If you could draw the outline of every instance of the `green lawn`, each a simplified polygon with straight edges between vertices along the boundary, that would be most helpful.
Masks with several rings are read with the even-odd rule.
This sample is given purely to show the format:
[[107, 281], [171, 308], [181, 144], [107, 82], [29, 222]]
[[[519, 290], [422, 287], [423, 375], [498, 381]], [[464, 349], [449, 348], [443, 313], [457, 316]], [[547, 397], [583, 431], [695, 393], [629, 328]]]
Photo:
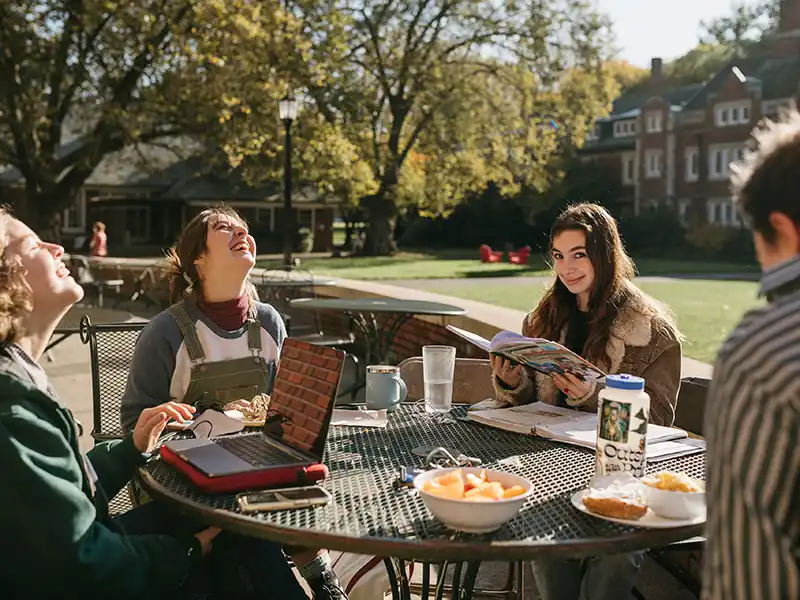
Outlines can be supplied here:
[[[521, 277], [548, 275], [548, 267], [540, 257], [533, 255], [528, 266], [521, 266], [504, 263], [483, 264], [478, 260], [477, 251], [455, 250], [429, 251], [422, 250], [401, 252], [391, 257], [319, 258], [301, 259], [301, 266], [318, 274], [352, 279], [371, 280], [506, 277]], [[674, 275], [687, 274], [756, 272], [756, 266], [724, 263], [695, 262], [655, 259], [641, 259], [636, 262], [641, 275]], [[257, 265], [262, 268], [279, 267], [281, 262], [274, 260], [263, 260]]]
[[[729, 333], [747, 310], [758, 305], [757, 294], [757, 284], [752, 282], [699, 280], [676, 280], [667, 282], [644, 282], [641, 287], [648, 293], [670, 306], [677, 318], [678, 324], [686, 339], [683, 354], [701, 361], [712, 363], [719, 347]], [[445, 285], [434, 288], [426, 287], [426, 291], [444, 294], [525, 311], [529, 310], [536, 304], [544, 289], [544, 284], [495, 283], [490, 285], [469, 287], [460, 286], [451, 288]]]

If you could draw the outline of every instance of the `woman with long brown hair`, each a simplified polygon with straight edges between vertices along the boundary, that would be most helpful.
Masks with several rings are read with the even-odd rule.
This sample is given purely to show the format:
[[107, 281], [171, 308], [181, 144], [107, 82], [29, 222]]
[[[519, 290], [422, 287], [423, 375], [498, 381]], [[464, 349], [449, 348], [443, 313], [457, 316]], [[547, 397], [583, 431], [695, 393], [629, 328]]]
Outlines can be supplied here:
[[[171, 399], [196, 407], [198, 414], [209, 408], [221, 410], [230, 402], [270, 393], [282, 344], [286, 336], [284, 323], [274, 307], [259, 301], [248, 276], [255, 265], [256, 245], [243, 218], [234, 210], [224, 205], [203, 210], [188, 223], [167, 256], [169, 282], [172, 305], [149, 322], [138, 339], [121, 408], [122, 426], [128, 429], [143, 409]], [[303, 592], [280, 554], [281, 563], [273, 559], [281, 548], [269, 542], [237, 539], [237, 546], [258, 547], [262, 562], [260, 568], [250, 557], [250, 575], [254, 582], [262, 584], [260, 597], [298, 598]], [[292, 558], [318, 600], [347, 598], [332, 570], [327, 550], [294, 549]], [[229, 541], [230, 537], [223, 533], [216, 545]]]
[[[625, 250], [614, 219], [603, 206], [589, 203], [571, 205], [561, 213], [551, 229], [550, 254], [556, 278], [535, 309], [525, 317], [522, 328], [523, 335], [559, 342], [610, 374], [626, 373], [644, 378], [646, 391], [651, 399], [650, 422], [671, 427], [674, 420], [681, 373], [681, 337], [669, 312], [662, 304], [646, 295], [634, 284], [635, 266]], [[642, 552], [583, 560], [540, 560], [532, 564], [542, 600], [612, 600], [629, 596], [643, 557]], [[547, 376], [519, 366], [499, 357], [492, 357], [493, 379], [498, 399], [515, 405], [539, 401], [590, 412], [596, 411], [600, 385], [582, 380], [571, 374]]]

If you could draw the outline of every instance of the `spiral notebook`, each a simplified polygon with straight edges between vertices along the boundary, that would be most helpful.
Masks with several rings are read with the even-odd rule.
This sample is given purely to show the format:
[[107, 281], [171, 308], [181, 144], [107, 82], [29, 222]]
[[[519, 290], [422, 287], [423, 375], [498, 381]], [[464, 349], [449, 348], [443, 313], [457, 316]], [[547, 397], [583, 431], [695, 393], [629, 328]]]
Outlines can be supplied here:
[[[498, 409], [468, 411], [467, 419], [506, 431], [528, 435], [534, 435], [554, 441], [594, 450], [596, 445], [597, 414], [537, 402], [530, 404]], [[681, 429], [649, 424], [647, 430], [647, 459], [652, 462], [703, 452], [706, 444], [701, 440], [690, 439], [687, 432]]]

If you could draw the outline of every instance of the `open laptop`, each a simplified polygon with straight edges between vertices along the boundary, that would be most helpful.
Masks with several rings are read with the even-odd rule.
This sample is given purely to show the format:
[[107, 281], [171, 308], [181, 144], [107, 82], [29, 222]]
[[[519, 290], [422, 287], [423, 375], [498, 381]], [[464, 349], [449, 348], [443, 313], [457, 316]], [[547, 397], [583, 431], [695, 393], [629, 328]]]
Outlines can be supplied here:
[[162, 445], [160, 452], [163, 459], [181, 471], [201, 489], [212, 492], [234, 492], [252, 488], [282, 485], [301, 485], [322, 479], [328, 474], [322, 459], [345, 359], [343, 351], [287, 338], [283, 345], [265, 424], [260, 432], [214, 438], [173, 440]]

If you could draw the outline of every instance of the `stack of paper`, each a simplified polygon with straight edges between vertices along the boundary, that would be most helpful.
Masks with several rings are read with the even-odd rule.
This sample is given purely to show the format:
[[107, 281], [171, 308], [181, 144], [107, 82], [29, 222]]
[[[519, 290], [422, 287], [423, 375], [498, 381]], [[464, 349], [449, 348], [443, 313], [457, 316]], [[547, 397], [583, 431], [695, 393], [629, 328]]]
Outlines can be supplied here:
[[369, 427], [384, 428], [388, 425], [388, 415], [387, 410], [383, 409], [379, 410], [370, 410], [363, 408], [352, 410], [336, 408], [333, 412], [331, 424], [341, 426]]

